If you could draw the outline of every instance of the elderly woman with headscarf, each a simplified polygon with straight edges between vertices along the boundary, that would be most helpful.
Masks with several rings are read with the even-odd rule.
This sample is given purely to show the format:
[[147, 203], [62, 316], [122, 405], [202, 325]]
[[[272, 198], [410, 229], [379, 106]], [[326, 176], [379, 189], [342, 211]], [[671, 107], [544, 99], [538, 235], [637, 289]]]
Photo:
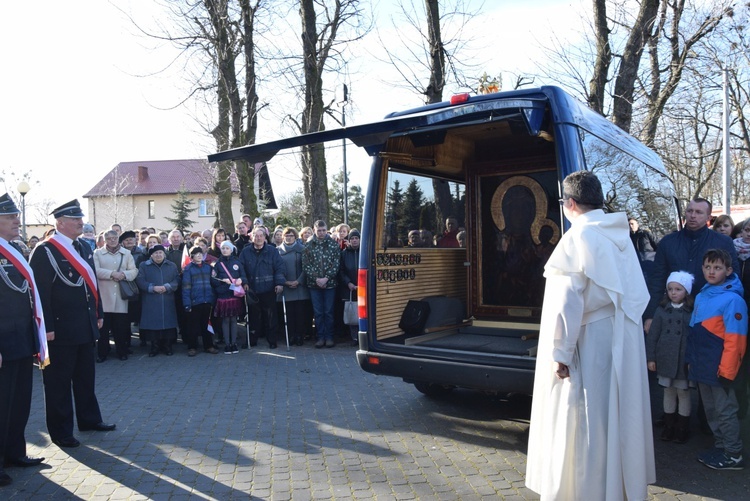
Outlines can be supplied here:
[[149, 251], [149, 259], [141, 263], [136, 281], [142, 294], [142, 309], [140, 321], [141, 334], [151, 341], [150, 357], [156, 356], [161, 349], [168, 355], [172, 355], [172, 342], [176, 337], [177, 320], [174, 295], [179, 283], [179, 271], [176, 265], [167, 259], [165, 249], [161, 244], [156, 244]]

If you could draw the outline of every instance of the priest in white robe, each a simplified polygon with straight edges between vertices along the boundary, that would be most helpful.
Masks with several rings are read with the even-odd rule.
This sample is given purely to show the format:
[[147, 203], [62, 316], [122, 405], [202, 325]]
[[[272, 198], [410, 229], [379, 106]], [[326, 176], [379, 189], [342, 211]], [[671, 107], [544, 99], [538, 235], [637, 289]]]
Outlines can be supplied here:
[[585, 170], [568, 175], [563, 182], [563, 212], [572, 225], [559, 242], [545, 267], [546, 287], [542, 313], [533, 398], [525, 484], [545, 500], [642, 500], [648, 498], [647, 485], [655, 481], [653, 441], [644, 341], [641, 316], [649, 301], [649, 294], [630, 238], [627, 216], [623, 213], [604, 214], [601, 184], [595, 175]]

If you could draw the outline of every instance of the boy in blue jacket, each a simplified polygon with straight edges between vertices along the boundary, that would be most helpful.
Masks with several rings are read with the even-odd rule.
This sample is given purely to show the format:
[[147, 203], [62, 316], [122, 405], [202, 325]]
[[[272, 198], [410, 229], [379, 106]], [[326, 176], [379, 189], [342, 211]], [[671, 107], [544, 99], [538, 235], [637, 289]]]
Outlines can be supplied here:
[[192, 261], [184, 268], [182, 278], [182, 291], [183, 305], [187, 315], [186, 324], [186, 339], [188, 347], [188, 356], [192, 357], [197, 354], [197, 343], [198, 335], [202, 338], [204, 352], [217, 355], [218, 351], [213, 344], [212, 334], [208, 329], [212, 307], [215, 300], [215, 295], [211, 282], [213, 274], [213, 269], [208, 263], [204, 262], [203, 249], [197, 245], [191, 248], [190, 255]]
[[747, 306], [743, 297], [743, 287], [731, 265], [731, 258], [727, 252], [721, 249], [711, 249], [704, 254], [702, 270], [707, 283], [696, 297], [694, 310], [691, 318], [686, 355], [689, 371], [689, 379], [697, 382], [709, 425], [715, 437], [715, 449], [699, 455], [698, 460], [710, 468], [721, 470], [739, 470], [744, 468], [738, 414], [738, 404], [733, 384], [738, 374], [746, 348], [747, 332]]

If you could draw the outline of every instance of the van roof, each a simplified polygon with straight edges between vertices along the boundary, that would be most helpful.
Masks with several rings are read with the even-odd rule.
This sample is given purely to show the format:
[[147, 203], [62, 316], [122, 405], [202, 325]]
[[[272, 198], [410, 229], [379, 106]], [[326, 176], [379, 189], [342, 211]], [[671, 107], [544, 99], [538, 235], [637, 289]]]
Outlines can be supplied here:
[[658, 155], [624, 131], [556, 86], [544, 86], [539, 88], [523, 89], [469, 97], [465, 102], [453, 104], [449, 101], [428, 105], [389, 114], [381, 121], [305, 134], [294, 137], [245, 146], [216, 153], [208, 156], [210, 162], [242, 159], [252, 163], [268, 161], [281, 150], [312, 144], [344, 139], [348, 139], [356, 145], [364, 148], [370, 156], [376, 154], [391, 135], [398, 132], [407, 133], [441, 124], [466, 123], [501, 119], [505, 116], [521, 114], [531, 135], [539, 134], [546, 111], [550, 111], [555, 125], [569, 124], [583, 129], [616, 147], [627, 145], [628, 151], [637, 156], [639, 160], [664, 173], [664, 167]]

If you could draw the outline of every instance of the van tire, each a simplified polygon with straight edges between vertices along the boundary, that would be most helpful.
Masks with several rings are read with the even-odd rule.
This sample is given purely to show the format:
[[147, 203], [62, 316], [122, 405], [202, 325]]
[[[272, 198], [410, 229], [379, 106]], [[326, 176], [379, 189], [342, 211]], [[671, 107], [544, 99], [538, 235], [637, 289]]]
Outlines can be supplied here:
[[414, 385], [417, 390], [425, 395], [429, 397], [441, 397], [451, 393], [454, 387], [441, 385], [432, 383], [416, 382], [415, 381]]

